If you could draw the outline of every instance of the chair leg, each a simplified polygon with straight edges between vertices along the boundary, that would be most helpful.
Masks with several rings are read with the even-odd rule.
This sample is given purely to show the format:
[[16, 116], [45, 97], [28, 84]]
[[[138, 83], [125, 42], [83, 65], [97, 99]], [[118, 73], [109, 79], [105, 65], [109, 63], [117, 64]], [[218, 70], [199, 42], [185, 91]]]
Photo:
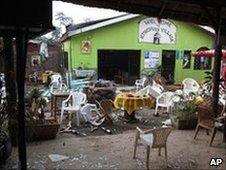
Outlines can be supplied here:
[[155, 113], [153, 114], [157, 115], [158, 109], [158, 105], [156, 103]]
[[167, 146], [165, 146], [165, 158], [167, 162]]
[[199, 124], [197, 124], [195, 131], [194, 140], [196, 138], [199, 130]]
[[140, 135], [138, 131], [137, 130], [135, 138], [134, 147], [133, 159], [135, 159], [136, 155], [137, 146], [139, 135]]
[[146, 159], [146, 168], [149, 169], [149, 164], [150, 150], [150, 146], [147, 146]]
[[209, 131], [210, 130], [206, 129], [206, 134], [209, 135]]
[[61, 125], [62, 122], [64, 110], [62, 108], [61, 110], [60, 123]]
[[79, 118], [80, 114], [79, 116], [79, 111], [76, 111], [76, 114], [77, 126], [80, 126], [80, 116]]
[[213, 128], [212, 131], [211, 139], [209, 145], [212, 146], [212, 143], [216, 134], [217, 130], [216, 128]]
[[167, 107], [167, 113], [169, 114], [170, 109], [171, 108]]
[[161, 148], [159, 148], [159, 156], [161, 156]]

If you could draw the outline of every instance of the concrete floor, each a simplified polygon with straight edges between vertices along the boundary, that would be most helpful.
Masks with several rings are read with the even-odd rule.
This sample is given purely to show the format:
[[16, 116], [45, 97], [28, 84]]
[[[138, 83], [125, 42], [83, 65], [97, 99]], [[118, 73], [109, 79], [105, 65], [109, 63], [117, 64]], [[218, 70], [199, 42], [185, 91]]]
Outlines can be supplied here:
[[[129, 130], [120, 134], [114, 135], [93, 136], [81, 137], [71, 134], [61, 134], [54, 140], [29, 143], [27, 147], [27, 152], [28, 168], [35, 169], [145, 169], [145, 148], [142, 146], [138, 147], [137, 158], [133, 160], [132, 156], [135, 130]], [[170, 135], [167, 142], [168, 150], [168, 160], [167, 164], [163, 156], [158, 156], [158, 150], [152, 149], [150, 155], [150, 169], [215, 169], [216, 167], [209, 167], [210, 158], [224, 158], [224, 163], [217, 168], [221, 169], [226, 169], [225, 161], [226, 149], [225, 151], [226, 144], [222, 142], [222, 133], [218, 132], [213, 143], [213, 147], [209, 147], [208, 143], [209, 138], [204, 131], [200, 131], [196, 140], [193, 140], [194, 130], [174, 130]], [[9, 159], [5, 168], [17, 168], [17, 148], [14, 148], [11, 158]], [[48, 156], [50, 154], [60, 154], [70, 157], [66, 160], [57, 162], [52, 162]]]

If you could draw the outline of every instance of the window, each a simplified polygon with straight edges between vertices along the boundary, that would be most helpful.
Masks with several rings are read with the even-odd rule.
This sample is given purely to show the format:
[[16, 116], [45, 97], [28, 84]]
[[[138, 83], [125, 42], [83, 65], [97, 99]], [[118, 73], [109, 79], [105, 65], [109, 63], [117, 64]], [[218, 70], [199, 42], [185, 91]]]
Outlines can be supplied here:
[[182, 68], [185, 69], [190, 69], [191, 61], [191, 51], [184, 51], [183, 60], [183, 61], [182, 65], [183, 63]]
[[[212, 59], [211, 57], [199, 56], [197, 57], [195, 57], [194, 64], [194, 70], [210, 70], [211, 68], [212, 63]], [[206, 47], [202, 47], [197, 50], [197, 51], [206, 50], [210, 50]]]
[[67, 69], [68, 69], [68, 52], [64, 52], [63, 55], [63, 63], [62, 63], [64, 68]]

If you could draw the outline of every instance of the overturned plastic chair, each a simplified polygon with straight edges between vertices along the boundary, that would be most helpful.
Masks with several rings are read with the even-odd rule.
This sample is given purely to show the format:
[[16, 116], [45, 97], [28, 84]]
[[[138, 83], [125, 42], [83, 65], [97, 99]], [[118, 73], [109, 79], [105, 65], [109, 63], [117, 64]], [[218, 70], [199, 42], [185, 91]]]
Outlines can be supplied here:
[[147, 79], [148, 78], [144, 77], [135, 81], [136, 90], [139, 90], [140, 88], [144, 88], [145, 84], [145, 83]]
[[81, 109], [81, 115], [84, 117], [85, 121], [90, 123], [95, 126], [99, 126], [100, 125], [104, 122], [105, 118], [106, 117], [103, 117], [99, 111], [99, 110], [95, 104], [92, 104], [88, 103], [84, 105]]
[[76, 114], [77, 122], [77, 126], [79, 126], [80, 122], [80, 110], [83, 104], [84, 105], [86, 102], [86, 94], [85, 94], [81, 92], [71, 92], [71, 93], [67, 99], [62, 102], [61, 114], [60, 119], [60, 123], [61, 123], [63, 119], [63, 115], [65, 111], [71, 112], [75, 112]]
[[170, 127], [164, 127], [143, 131], [139, 128], [137, 126], [137, 129], [135, 137], [134, 149], [133, 158], [135, 158], [136, 154], [137, 147], [138, 143], [139, 142], [146, 146], [147, 150], [146, 155], [146, 168], [149, 169], [149, 164], [150, 148], [158, 148], [159, 150], [159, 157], [161, 154], [161, 149], [164, 148], [165, 150], [165, 157], [167, 162], [167, 139], [172, 130], [172, 128]]

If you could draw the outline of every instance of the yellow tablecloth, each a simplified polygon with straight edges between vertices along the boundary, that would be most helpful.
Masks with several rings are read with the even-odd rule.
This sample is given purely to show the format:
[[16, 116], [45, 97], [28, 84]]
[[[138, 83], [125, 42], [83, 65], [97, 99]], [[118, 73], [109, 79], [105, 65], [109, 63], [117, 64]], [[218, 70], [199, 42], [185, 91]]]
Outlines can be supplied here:
[[155, 101], [150, 96], [146, 95], [140, 95], [128, 93], [121, 93], [117, 95], [114, 101], [114, 106], [117, 108], [122, 108], [122, 107], [127, 111], [129, 115], [134, 111], [141, 108], [142, 107], [154, 107]]

